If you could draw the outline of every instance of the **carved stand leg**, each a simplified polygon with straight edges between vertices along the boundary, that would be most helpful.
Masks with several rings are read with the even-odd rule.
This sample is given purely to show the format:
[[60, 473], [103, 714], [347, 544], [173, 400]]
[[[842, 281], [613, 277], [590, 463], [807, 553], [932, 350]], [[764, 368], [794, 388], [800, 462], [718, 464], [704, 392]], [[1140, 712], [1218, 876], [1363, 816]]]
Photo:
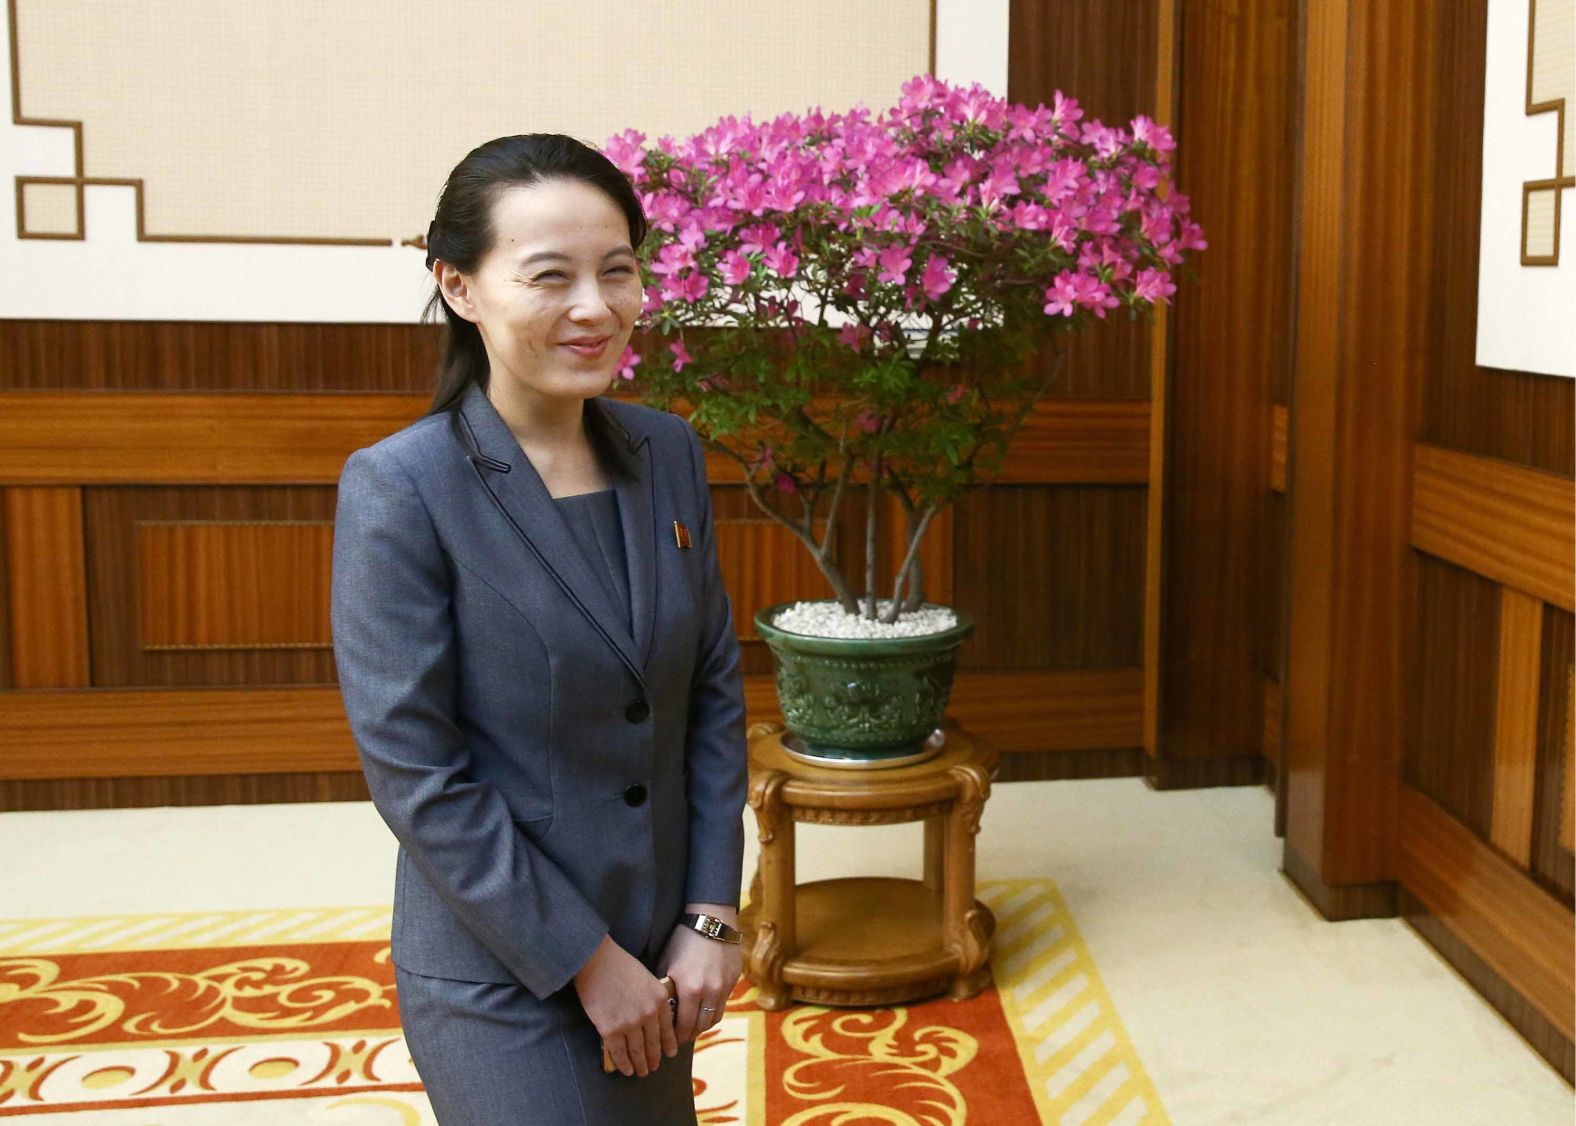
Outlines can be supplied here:
[[945, 844], [945, 816], [934, 816], [925, 819], [923, 823], [924, 841], [924, 861], [923, 870], [925, 887], [933, 892], [939, 892], [943, 885]]
[[995, 922], [988, 909], [974, 901], [975, 841], [990, 785], [989, 774], [974, 764], [959, 764], [950, 771], [958, 783], [958, 794], [945, 821], [944, 837], [945, 871], [943, 902], [944, 945], [958, 960], [958, 969], [948, 996], [953, 1000], [965, 1000], [978, 994], [989, 981], [989, 945]]
[[781, 800], [781, 789], [788, 776], [775, 770], [754, 779], [747, 799], [756, 816], [761, 852], [752, 899], [759, 907], [754, 913], [754, 937], [745, 953], [745, 971], [758, 990], [757, 1003], [765, 1010], [779, 1010], [792, 1002], [781, 975], [783, 961], [795, 948], [795, 828], [791, 813]]

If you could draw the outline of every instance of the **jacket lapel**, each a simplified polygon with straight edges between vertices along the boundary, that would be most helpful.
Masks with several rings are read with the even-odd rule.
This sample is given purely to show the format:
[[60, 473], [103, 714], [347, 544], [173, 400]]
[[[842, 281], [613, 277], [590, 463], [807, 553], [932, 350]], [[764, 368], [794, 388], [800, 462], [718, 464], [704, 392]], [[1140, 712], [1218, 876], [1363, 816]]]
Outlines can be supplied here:
[[613, 425], [615, 451], [623, 473], [612, 473], [619, 509], [628, 569], [633, 637], [624, 624], [622, 615], [610, 601], [603, 583], [591, 570], [568, 525], [539, 474], [480, 387], [471, 386], [458, 409], [474, 446], [476, 474], [494, 497], [502, 513], [579, 609], [644, 684], [644, 665], [651, 641], [655, 599], [655, 568], [651, 463], [647, 435], [632, 433], [606, 401], [598, 397], [587, 401], [586, 410], [599, 410]]

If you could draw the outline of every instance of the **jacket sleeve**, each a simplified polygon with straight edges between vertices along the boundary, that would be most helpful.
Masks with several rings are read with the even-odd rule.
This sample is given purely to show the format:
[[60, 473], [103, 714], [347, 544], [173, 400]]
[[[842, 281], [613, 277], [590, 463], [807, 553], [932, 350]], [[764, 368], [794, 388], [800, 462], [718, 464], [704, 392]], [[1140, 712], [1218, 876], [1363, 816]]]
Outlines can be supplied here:
[[374, 805], [414, 863], [460, 919], [534, 995], [542, 999], [568, 983], [596, 949], [608, 927], [588, 901], [512, 821], [508, 806], [492, 784], [474, 778], [467, 746], [456, 719], [457, 668], [449, 567], [428, 513], [409, 476], [389, 454], [371, 449], [353, 453], [341, 474], [333, 544], [332, 629], [343, 700]]
[[711, 497], [707, 481], [703, 446], [689, 422], [679, 419], [689, 444], [701, 522], [693, 541], [704, 567], [702, 622], [690, 693], [686, 753], [688, 768], [687, 793], [690, 821], [686, 901], [739, 905], [743, 859], [743, 813], [747, 784], [747, 757], [743, 687], [740, 671], [740, 652], [729, 599], [721, 577], [714, 534]]

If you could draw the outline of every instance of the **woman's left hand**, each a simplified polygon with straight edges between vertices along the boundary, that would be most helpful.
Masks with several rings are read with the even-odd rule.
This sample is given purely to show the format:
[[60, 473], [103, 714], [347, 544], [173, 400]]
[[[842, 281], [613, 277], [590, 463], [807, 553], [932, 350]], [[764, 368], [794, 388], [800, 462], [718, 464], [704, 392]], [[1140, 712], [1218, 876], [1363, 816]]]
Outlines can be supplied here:
[[743, 956], [741, 945], [710, 938], [681, 923], [676, 926], [665, 947], [659, 963], [658, 973], [670, 976], [676, 984], [679, 1002], [675, 1031], [680, 1044], [692, 1040], [720, 1021], [727, 1001], [741, 973]]

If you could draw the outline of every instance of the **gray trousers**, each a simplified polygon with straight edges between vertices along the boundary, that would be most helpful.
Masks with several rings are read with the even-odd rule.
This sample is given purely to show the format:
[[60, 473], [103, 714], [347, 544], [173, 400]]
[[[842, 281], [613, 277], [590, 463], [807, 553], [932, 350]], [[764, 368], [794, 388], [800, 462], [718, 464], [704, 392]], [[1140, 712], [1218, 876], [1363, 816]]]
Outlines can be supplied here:
[[663, 1057], [657, 1070], [645, 1077], [602, 1072], [600, 1036], [585, 1013], [572, 983], [541, 1001], [521, 985], [451, 980], [414, 974], [396, 967], [398, 1001], [406, 1042], [440, 1126], [693, 1126], [696, 1122], [692, 1085], [693, 1043], [682, 1043], [675, 1058]]

